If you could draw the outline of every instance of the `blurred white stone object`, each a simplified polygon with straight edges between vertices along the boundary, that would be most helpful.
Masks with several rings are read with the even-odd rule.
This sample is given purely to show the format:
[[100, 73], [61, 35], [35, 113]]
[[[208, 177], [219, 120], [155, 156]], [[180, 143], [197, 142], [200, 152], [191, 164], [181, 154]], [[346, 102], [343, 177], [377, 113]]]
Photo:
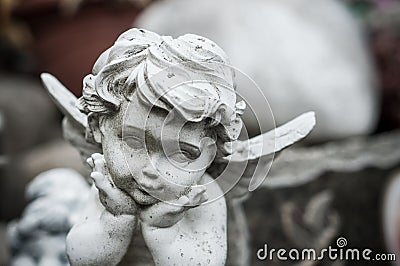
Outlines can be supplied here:
[[[400, 193], [400, 173], [398, 170], [393, 176], [390, 182], [387, 186], [384, 197], [383, 214], [383, 227], [385, 240], [387, 249], [391, 252], [395, 254], [397, 259], [400, 255]], [[394, 265], [400, 265], [398, 261]]]
[[[168, 0], [155, 2], [143, 12], [134, 25], [168, 35], [177, 36], [187, 33], [199, 34], [214, 40], [227, 52], [232, 64], [251, 77], [258, 84], [268, 100], [276, 119], [276, 123], [280, 124], [306, 111], [315, 111], [319, 122], [311, 135], [311, 139], [320, 141], [370, 133], [374, 128], [377, 120], [379, 98], [375, 89], [375, 79], [368, 52], [358, 23], [340, 2], [335, 0], [255, 0], [251, 1], [241, 0]], [[252, 99], [248, 103], [257, 115], [268, 107], [258, 92], [241, 85], [238, 79], [238, 91], [246, 99]], [[257, 127], [256, 121], [250, 114], [245, 112], [244, 121], [253, 133]], [[269, 120], [269, 128], [274, 125]]]
[[68, 232], [76, 219], [77, 212], [83, 203], [87, 200], [87, 196], [90, 188], [83, 177], [78, 173], [72, 170], [64, 168], [59, 168], [44, 172], [37, 176], [28, 186], [26, 192], [26, 196], [30, 203], [24, 211], [20, 220], [11, 222], [8, 227], [8, 239], [12, 254], [11, 266], [28, 266], [32, 265], [51, 266], [65, 266], [69, 265], [65, 250], [65, 239]]

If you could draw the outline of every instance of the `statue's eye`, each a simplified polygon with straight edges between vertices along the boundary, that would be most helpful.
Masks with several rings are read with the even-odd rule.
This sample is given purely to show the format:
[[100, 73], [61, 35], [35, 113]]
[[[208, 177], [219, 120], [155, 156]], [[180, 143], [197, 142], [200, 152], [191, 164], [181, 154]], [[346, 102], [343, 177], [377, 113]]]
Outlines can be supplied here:
[[181, 150], [171, 154], [169, 157], [171, 159], [175, 162], [181, 165], [186, 165], [190, 163], [194, 160], [195, 160], [194, 156], [189, 152], [184, 150]]
[[142, 149], [144, 145], [144, 141], [141, 139], [137, 137], [133, 136], [124, 136], [123, 140], [127, 143], [128, 146], [134, 149]]

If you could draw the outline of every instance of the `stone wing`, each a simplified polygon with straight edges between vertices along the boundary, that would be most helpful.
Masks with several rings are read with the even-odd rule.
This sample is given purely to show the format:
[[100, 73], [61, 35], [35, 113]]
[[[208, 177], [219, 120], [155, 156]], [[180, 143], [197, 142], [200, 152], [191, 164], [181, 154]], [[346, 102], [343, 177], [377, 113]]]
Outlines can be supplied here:
[[43, 83], [48, 92], [55, 103], [65, 116], [63, 123], [63, 132], [64, 138], [68, 140], [73, 146], [79, 150], [83, 161], [84, 161], [92, 154], [97, 152], [102, 153], [102, 150], [100, 145], [96, 143], [88, 141], [87, 135], [87, 116], [81, 112], [76, 106], [77, 98], [55, 77], [47, 73], [42, 73], [41, 78]]
[[215, 178], [223, 190], [226, 194], [228, 198], [240, 198], [248, 194], [249, 191], [253, 191], [262, 184], [268, 173], [276, 153], [291, 145], [307, 136], [315, 125], [315, 116], [314, 112], [309, 112], [301, 115], [287, 123], [268, 132], [244, 141], [237, 141], [232, 144], [232, 154], [215, 163], [210, 167], [208, 172]]

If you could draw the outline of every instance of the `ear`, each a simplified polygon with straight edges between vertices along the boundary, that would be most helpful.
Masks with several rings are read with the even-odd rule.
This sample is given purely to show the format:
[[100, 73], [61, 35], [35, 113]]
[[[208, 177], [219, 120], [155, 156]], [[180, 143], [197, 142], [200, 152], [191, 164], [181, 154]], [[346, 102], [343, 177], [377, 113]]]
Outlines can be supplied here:
[[94, 140], [97, 143], [101, 143], [102, 139], [102, 133], [100, 127], [99, 114], [95, 113], [90, 113], [88, 116], [87, 121], [88, 119], [88, 129], [90, 129], [86, 131], [86, 138]]

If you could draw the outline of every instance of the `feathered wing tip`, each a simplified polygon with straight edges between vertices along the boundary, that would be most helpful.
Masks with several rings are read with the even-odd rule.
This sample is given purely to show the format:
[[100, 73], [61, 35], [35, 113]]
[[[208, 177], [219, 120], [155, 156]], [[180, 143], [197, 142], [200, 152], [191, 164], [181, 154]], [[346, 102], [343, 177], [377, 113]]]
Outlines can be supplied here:
[[[266, 178], [266, 174], [262, 170], [260, 173], [259, 164], [266, 164], [265, 160], [271, 161], [266, 172], [268, 172], [272, 164], [272, 162], [275, 153], [281, 151], [300, 140], [304, 138], [309, 134], [316, 124], [315, 113], [313, 112], [308, 112], [301, 115], [287, 123], [273, 130], [261, 135], [263, 140], [256, 139], [254, 142], [251, 141], [249, 154], [256, 154], [260, 151], [259, 163], [257, 165], [248, 187], [249, 191], [253, 191], [261, 185]], [[267, 146], [274, 141], [273, 148]], [[254, 158], [250, 159], [253, 161], [258, 158]]]
[[41, 76], [42, 81], [45, 87], [49, 93], [51, 97], [57, 106], [63, 113], [65, 115], [69, 117], [78, 125], [84, 129], [86, 129], [87, 125], [87, 116], [79, 111], [80, 110], [76, 107], [77, 99], [57, 78], [52, 75], [48, 73], [42, 73]]
[[65, 248], [66, 236], [75, 220], [81, 207], [89, 195], [90, 187], [80, 174], [70, 169], [58, 168], [41, 173], [27, 186], [26, 193], [27, 198], [30, 202], [24, 211], [21, 218], [8, 224], [7, 235], [8, 233], [8, 241], [12, 254], [10, 262], [11, 266], [24, 265], [36, 265], [41, 262], [45, 261], [52, 262], [48, 265], [61, 266], [65, 266], [69, 265], [66, 254]]
[[224, 159], [228, 161], [235, 161], [239, 162], [255, 160], [268, 155], [278, 152], [302, 139], [308, 135], [314, 127], [316, 123], [315, 114], [314, 112], [307, 112], [299, 116], [279, 127], [253, 138], [243, 141], [234, 142], [232, 154]]
[[314, 112], [307, 112], [290, 121], [282, 126], [253, 138], [243, 141], [237, 141], [232, 144], [232, 154], [224, 158], [210, 168], [209, 172], [219, 183], [223, 191], [227, 192], [227, 198], [244, 198], [249, 192], [253, 191], [261, 185], [266, 177], [272, 164], [275, 154], [307, 136], [311, 131], [315, 125], [316, 121]]
[[83, 162], [92, 154], [96, 152], [101, 152], [101, 146], [93, 141], [93, 142], [88, 141], [88, 129], [87, 115], [80, 112], [76, 105], [78, 101], [76, 97], [55, 77], [48, 73], [42, 73], [41, 78], [44, 85], [52, 99], [65, 116], [66, 116], [63, 121], [63, 132], [64, 138], [70, 142], [80, 152]]

